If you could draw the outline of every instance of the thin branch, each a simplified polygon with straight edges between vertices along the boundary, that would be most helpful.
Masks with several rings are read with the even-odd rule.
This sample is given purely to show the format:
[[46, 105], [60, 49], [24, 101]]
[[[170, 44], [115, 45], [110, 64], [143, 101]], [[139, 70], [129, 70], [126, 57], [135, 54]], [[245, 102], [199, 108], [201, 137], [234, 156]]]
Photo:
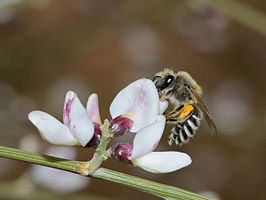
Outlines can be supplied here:
[[[130, 187], [165, 199], [170, 199], [193, 200], [210, 200], [211, 198], [200, 195], [184, 190], [171, 186], [166, 185], [136, 177], [115, 171], [108, 169], [100, 168], [90, 175], [92, 177], [104, 180], [107, 180], [114, 183], [118, 183], [122, 185]], [[12, 159], [45, 166], [67, 171], [75, 173], [79, 173], [78, 170], [80, 165], [84, 164], [84, 162], [72, 161], [55, 157], [43, 155], [27, 152], [20, 150], [12, 148], [0, 146], [0, 157]]]

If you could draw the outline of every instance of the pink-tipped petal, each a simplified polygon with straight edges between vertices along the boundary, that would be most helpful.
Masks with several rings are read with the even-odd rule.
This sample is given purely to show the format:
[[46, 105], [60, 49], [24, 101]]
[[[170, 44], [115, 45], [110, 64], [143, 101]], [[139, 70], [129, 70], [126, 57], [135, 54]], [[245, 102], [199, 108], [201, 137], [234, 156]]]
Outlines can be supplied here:
[[40, 111], [33, 111], [29, 113], [28, 117], [31, 122], [36, 126], [39, 131], [42, 138], [52, 144], [58, 145], [75, 146], [79, 146], [80, 144], [72, 134], [69, 129], [69, 128], [64, 125], [55, 118], [52, 116], [44, 112]]
[[99, 111], [98, 97], [97, 94], [91, 94], [88, 99], [86, 109], [92, 122], [99, 123], [97, 124], [102, 124], [101, 121]]
[[132, 160], [136, 158], [140, 157], [153, 151], [157, 146], [160, 140], [164, 130], [165, 124], [165, 118], [163, 115], [159, 115], [161, 116], [158, 116], [157, 122], [154, 123], [140, 130], [136, 135], [133, 142], [133, 150], [132, 154], [130, 158]]
[[132, 83], [119, 92], [111, 104], [110, 109], [110, 113], [113, 119], [121, 115], [128, 115], [134, 122], [134, 123], [130, 131], [132, 132], [136, 132], [148, 125], [156, 121], [158, 115], [159, 109], [159, 100], [158, 93], [155, 86], [151, 80], [147, 79], [141, 79]]
[[82, 146], [86, 146], [86, 144], [90, 141], [93, 136], [94, 132], [94, 126], [86, 110], [83, 106], [75, 93], [71, 91], [68, 91], [66, 95], [63, 115], [64, 123], [67, 127], [68, 126], [75, 138], [79, 141]]
[[154, 173], [167, 173], [175, 171], [180, 169], [189, 165], [192, 161], [189, 155], [184, 153], [168, 151], [169, 152], [152, 152], [144, 156], [138, 158], [134, 160], [131, 160], [135, 165], [147, 171]]
[[160, 105], [158, 106], [160, 106], [159, 110], [159, 114], [163, 114], [168, 107], [169, 104], [168, 101], [164, 100], [165, 101], [160, 101]]
[[75, 98], [76, 98], [76, 94], [74, 92], [70, 91], [68, 91], [65, 97], [64, 107], [63, 114], [63, 121], [66, 126], [70, 128], [71, 119], [70, 118], [70, 109]]

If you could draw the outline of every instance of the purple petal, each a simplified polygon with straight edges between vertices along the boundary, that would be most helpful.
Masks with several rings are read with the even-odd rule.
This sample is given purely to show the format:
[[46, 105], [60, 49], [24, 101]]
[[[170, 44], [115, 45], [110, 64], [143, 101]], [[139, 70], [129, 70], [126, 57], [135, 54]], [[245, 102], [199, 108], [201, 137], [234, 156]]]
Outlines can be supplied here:
[[88, 148], [92, 147], [97, 146], [100, 142], [102, 135], [100, 128], [100, 125], [96, 123], [94, 123], [94, 134], [92, 138], [89, 142], [85, 147], [89, 147]]
[[110, 122], [110, 126], [109, 128], [114, 135], [115, 136], [121, 136], [130, 130], [133, 125], [133, 121], [130, 119], [126, 117], [118, 116], [120, 117], [117, 117]]
[[127, 163], [131, 163], [131, 161], [129, 159], [130, 155], [131, 157], [133, 147], [132, 144], [130, 144], [126, 143], [126, 144], [119, 143], [115, 145], [116, 146], [111, 147], [112, 151], [112, 157], [116, 159], [117, 160]]

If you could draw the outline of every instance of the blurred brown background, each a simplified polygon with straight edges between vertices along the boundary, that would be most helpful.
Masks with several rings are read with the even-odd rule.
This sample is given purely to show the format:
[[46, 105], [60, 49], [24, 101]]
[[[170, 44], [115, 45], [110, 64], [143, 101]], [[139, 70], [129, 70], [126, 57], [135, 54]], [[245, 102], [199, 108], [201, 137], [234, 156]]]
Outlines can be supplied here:
[[[112, 169], [222, 199], [260, 199], [266, 199], [266, 162], [265, 158], [266, 148], [266, 100], [265, 91], [266, 59], [265, 55], [266, 43], [265, 36], [232, 20], [213, 8], [190, 1], [135, 1], [101, 0], [97, 1], [87, 0], [0, 0], [0, 145], [14, 147], [40, 153], [44, 153], [81, 160], [89, 160], [94, 149], [69, 148], [63, 149], [53, 148], [39, 137], [38, 131], [27, 120], [27, 113], [35, 109], [41, 109], [61, 119], [65, 92], [70, 89], [76, 91], [84, 105], [90, 93], [95, 92], [99, 95], [101, 117], [110, 119], [109, 106], [117, 92], [131, 82], [142, 77], [150, 78], [165, 67], [170, 67], [176, 71], [184, 70], [190, 73], [202, 87], [204, 92], [203, 98], [217, 125], [219, 134], [212, 137], [205, 123], [201, 127], [196, 137], [187, 145], [180, 148], [167, 146], [168, 127], [157, 150], [174, 150], [186, 152], [192, 157], [193, 163], [188, 167], [174, 173], [159, 175], [149, 173], [135, 167], [111, 160], [106, 161], [103, 166]], [[42, 171], [48, 168], [37, 168], [25, 163], [0, 158], [0, 199], [60, 199], [64, 198], [89, 199], [159, 199], [149, 195], [118, 185], [99, 180], [70, 176], [53, 171]], [[241, 1], [265, 13], [266, 3], [261, 1]], [[132, 140], [132, 136], [125, 136], [116, 140]]]

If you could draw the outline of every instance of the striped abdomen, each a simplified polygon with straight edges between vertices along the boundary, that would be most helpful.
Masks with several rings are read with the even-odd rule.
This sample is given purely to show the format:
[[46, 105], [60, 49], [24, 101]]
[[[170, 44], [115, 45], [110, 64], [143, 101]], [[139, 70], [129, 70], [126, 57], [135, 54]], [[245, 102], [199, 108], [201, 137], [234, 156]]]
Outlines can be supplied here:
[[187, 119], [182, 122], [178, 122], [175, 127], [171, 129], [171, 134], [169, 137], [169, 145], [181, 145], [189, 142], [190, 138], [192, 138], [195, 134], [201, 123], [202, 117], [202, 112], [198, 110], [195, 108], [192, 112], [187, 118]]

